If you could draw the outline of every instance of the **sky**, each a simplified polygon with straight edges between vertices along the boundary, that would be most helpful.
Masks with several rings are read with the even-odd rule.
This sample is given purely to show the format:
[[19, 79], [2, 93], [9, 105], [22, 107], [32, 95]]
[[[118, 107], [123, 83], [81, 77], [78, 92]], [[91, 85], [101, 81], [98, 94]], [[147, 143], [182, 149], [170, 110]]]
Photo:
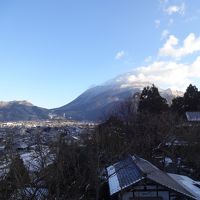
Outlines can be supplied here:
[[131, 83], [135, 81], [148, 81], [160, 86], [164, 89], [169, 87], [175, 89], [184, 91], [190, 82], [200, 88], [200, 0], [194, 0], [72, 0], [0, 0], [0, 100], [4, 101], [19, 100], [27, 100], [38, 106], [49, 108], [59, 107], [71, 101], [92, 86], [101, 84], [114, 77], [127, 72], [132, 72], [128, 80]]

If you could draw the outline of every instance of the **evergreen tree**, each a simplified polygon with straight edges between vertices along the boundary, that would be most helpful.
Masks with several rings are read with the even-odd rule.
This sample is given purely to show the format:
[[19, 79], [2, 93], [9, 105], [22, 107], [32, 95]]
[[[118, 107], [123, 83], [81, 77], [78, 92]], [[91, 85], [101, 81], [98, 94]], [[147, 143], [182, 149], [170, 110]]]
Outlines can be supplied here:
[[191, 83], [186, 90], [185, 94], [184, 95], [184, 105], [185, 111], [197, 111], [199, 108], [200, 98], [199, 94], [198, 89], [197, 87], [192, 85]]
[[181, 115], [184, 114], [185, 109], [184, 102], [184, 98], [182, 97], [177, 97], [172, 100], [171, 109], [172, 111], [177, 113]]
[[199, 92], [197, 87], [190, 84], [186, 90], [183, 97], [177, 97], [172, 100], [171, 110], [175, 112], [176, 112], [181, 115], [185, 115], [185, 112], [190, 111], [200, 111], [200, 92]]
[[10, 170], [6, 178], [7, 181], [9, 185], [10, 189], [15, 189], [23, 187], [25, 184], [29, 183], [30, 179], [29, 176], [28, 171], [25, 166], [22, 159], [21, 159], [19, 155], [16, 155], [13, 159], [10, 166]]
[[168, 105], [166, 99], [161, 97], [160, 95], [157, 87], [154, 86], [156, 85], [152, 85], [151, 87], [148, 86], [144, 88], [142, 92], [140, 97], [139, 104], [138, 108], [139, 112], [144, 112], [157, 113], [161, 113], [162, 111], [166, 111], [168, 109]]

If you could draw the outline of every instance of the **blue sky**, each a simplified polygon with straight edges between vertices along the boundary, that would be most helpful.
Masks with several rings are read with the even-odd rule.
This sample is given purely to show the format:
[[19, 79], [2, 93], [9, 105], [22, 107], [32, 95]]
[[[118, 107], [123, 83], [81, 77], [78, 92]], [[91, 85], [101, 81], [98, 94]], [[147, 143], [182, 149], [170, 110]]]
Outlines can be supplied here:
[[200, 69], [200, 31], [199, 27], [200, 21], [200, 0], [97, 0], [11, 0], [1, 0], [0, 5], [0, 86], [1, 95], [0, 100], [28, 100], [36, 105], [49, 108], [59, 107], [69, 102], [91, 86], [100, 84], [120, 74], [133, 71], [129, 82], [149, 80], [164, 88], [170, 87], [177, 89], [184, 90], [187, 84], [191, 82], [199, 87]]

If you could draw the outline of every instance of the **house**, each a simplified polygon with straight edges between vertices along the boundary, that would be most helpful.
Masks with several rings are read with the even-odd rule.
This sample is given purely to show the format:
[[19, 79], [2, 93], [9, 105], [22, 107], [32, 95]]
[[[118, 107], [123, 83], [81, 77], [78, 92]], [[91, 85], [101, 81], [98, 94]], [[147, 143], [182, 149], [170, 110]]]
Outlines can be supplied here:
[[200, 199], [200, 183], [193, 180], [188, 177], [175, 174], [170, 174], [162, 171], [148, 161], [143, 159], [136, 156], [128, 156], [127, 158], [112, 165], [106, 168], [108, 185], [109, 187], [110, 199], [131, 200], [177, 200]]
[[186, 112], [187, 121], [190, 122], [200, 122], [200, 112]]

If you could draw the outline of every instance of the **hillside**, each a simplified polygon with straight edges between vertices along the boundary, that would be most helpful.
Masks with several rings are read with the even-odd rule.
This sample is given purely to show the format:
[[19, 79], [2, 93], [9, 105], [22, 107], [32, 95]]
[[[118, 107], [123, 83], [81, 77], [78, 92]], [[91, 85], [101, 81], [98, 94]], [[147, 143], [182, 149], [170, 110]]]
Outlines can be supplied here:
[[18, 101], [2, 102], [1, 100], [0, 105], [0, 121], [14, 121], [33, 120], [37, 120], [48, 119], [48, 112], [50, 112], [46, 109], [35, 106], [32, 104], [26, 101]]

